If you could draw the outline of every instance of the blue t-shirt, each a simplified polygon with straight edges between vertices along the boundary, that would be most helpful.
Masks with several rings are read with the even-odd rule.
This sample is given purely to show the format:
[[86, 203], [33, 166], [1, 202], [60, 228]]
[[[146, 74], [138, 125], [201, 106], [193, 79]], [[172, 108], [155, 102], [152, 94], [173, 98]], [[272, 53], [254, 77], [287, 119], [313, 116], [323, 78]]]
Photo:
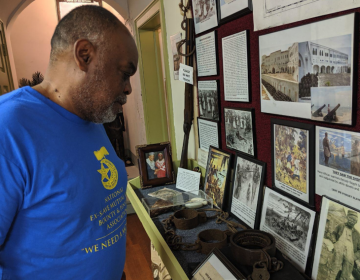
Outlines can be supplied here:
[[42, 95], [30, 87], [25, 87], [4, 95], [0, 97], [0, 261], [0, 280], [15, 279], [37, 280], [76, 279], [117, 280], [121, 279], [125, 261], [126, 231], [126, 200], [125, 196], [127, 179], [124, 163], [117, 156], [108, 138], [102, 125], [86, 121], [71, 113]]

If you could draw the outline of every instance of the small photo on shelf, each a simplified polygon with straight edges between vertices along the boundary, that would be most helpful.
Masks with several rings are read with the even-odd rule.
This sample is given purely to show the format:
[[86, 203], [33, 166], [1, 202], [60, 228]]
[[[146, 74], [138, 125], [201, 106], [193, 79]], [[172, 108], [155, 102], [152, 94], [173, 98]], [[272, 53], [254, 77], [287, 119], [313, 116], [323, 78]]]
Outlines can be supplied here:
[[199, 116], [202, 118], [218, 121], [220, 120], [220, 116], [219, 112], [220, 106], [220, 102], [218, 86], [218, 80], [212, 80], [210, 81], [198, 81], [198, 98]]
[[262, 202], [264, 178], [265, 174], [266, 163], [237, 153], [235, 161], [235, 169], [233, 177], [232, 184], [230, 191], [230, 206], [229, 211], [231, 215], [239, 219], [248, 226], [253, 229], [258, 229], [260, 224], [261, 206]]

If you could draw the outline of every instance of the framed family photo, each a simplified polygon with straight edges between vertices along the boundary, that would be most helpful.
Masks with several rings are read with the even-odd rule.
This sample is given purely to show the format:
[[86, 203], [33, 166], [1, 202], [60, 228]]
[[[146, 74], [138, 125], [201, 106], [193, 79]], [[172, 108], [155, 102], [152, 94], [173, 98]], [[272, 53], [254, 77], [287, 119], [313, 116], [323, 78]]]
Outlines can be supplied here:
[[219, 149], [212, 146], [210, 146], [208, 155], [208, 159], [206, 169], [206, 173], [204, 183], [204, 189], [205, 193], [211, 197], [215, 206], [221, 209], [226, 210], [227, 204], [228, 190], [230, 178], [230, 174], [232, 154]]
[[240, 152], [253, 157], [256, 155], [255, 131], [254, 108], [224, 108], [225, 130], [226, 147], [235, 151]]
[[233, 20], [247, 14], [252, 12], [252, 0], [217, 0], [219, 13], [219, 23], [222, 24]]
[[357, 83], [357, 40], [358, 18], [356, 13], [349, 14], [264, 35], [259, 37], [260, 80], [261, 104], [261, 112], [303, 118], [317, 121], [351, 126], [355, 123], [354, 95]]
[[232, 185], [230, 190], [229, 213], [239, 219], [248, 226], [253, 229], [258, 229], [260, 224], [261, 206], [265, 173], [266, 163], [241, 154], [237, 154], [235, 160], [235, 168], [233, 176]]
[[212, 80], [208, 81], [198, 81], [198, 97], [199, 117], [208, 119], [216, 121], [220, 121], [220, 96], [219, 85], [218, 80]]
[[315, 204], [315, 183], [314, 164], [315, 160], [314, 137], [315, 129], [313, 125], [277, 119], [271, 119], [272, 149], [273, 183], [273, 187], [282, 193], [293, 198], [297, 201], [313, 208]]
[[149, 188], [154, 186], [170, 184], [175, 184], [175, 179], [172, 162], [170, 141], [165, 143], [136, 146], [136, 151], [138, 159], [140, 176], [141, 188]]

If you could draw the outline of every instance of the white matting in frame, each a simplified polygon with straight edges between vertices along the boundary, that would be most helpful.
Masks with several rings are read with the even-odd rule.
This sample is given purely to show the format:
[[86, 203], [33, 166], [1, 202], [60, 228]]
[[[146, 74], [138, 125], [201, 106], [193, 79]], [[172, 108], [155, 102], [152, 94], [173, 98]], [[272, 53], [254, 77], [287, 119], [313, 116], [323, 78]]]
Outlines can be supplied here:
[[210, 0], [206, 1], [202, 0], [192, 0], [192, 4], [194, 20], [195, 29], [195, 33], [198, 34], [215, 27], [218, 26], [218, 20], [216, 2], [215, 0]]
[[206, 76], [210, 76], [217, 75], [217, 61], [216, 44], [216, 40], [215, 31], [213, 31], [196, 38], [196, 48], [197, 70], [199, 77]]
[[210, 146], [215, 146], [213, 147], [219, 148], [220, 146], [219, 127], [219, 123], [214, 121], [206, 120], [207, 119], [198, 118], [198, 126], [199, 144], [199, 148], [208, 151]]

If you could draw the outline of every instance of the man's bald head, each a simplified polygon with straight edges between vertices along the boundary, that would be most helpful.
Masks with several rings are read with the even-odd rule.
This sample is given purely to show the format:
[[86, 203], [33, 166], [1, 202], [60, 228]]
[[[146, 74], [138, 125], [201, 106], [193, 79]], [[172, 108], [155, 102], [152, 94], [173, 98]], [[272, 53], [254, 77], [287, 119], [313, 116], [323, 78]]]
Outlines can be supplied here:
[[72, 47], [78, 39], [87, 39], [96, 47], [105, 43], [106, 42], [105, 38], [112, 32], [119, 31], [131, 36], [126, 27], [121, 23], [117, 17], [107, 10], [99, 6], [85, 5], [74, 9], [61, 19], [56, 28], [51, 40], [51, 52], [50, 61], [56, 61], [60, 55], [67, 51], [71, 47]]

